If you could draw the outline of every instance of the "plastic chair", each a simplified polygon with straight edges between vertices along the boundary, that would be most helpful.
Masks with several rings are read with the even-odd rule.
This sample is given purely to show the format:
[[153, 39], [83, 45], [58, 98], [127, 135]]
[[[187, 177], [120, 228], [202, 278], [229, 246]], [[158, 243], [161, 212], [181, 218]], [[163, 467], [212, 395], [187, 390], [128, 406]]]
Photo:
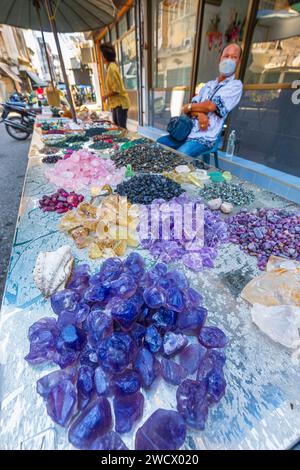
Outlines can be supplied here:
[[213, 154], [216, 168], [219, 169], [219, 164], [218, 153], [221, 140], [221, 134], [217, 139], [213, 147], [208, 151], [200, 155], [203, 157], [204, 164], [205, 163], [208, 165], [210, 165], [210, 158], [211, 154]]

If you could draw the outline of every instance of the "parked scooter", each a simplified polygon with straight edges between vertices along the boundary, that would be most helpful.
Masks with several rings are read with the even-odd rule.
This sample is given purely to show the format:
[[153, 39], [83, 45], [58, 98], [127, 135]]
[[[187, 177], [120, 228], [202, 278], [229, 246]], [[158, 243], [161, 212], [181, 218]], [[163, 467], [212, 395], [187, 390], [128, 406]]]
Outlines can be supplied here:
[[0, 123], [3, 122], [5, 125], [7, 133], [12, 137], [17, 140], [25, 140], [32, 134], [35, 120], [36, 116], [36, 111], [26, 109], [26, 105], [22, 102], [7, 102], [2, 104], [3, 109]]

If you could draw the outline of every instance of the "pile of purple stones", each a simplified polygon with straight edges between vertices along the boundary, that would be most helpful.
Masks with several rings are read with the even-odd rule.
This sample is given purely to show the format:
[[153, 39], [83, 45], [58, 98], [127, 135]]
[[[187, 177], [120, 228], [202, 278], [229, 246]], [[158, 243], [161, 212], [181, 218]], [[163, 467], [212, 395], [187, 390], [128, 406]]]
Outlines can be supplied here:
[[50, 195], [44, 195], [39, 201], [39, 205], [40, 209], [44, 212], [57, 212], [58, 214], [62, 214], [67, 212], [78, 206], [84, 200], [84, 196], [82, 194], [78, 194], [73, 191], [68, 193], [65, 189], [61, 188], [58, 191]]
[[189, 284], [185, 276], [177, 271], [169, 271], [166, 265], [160, 262], [146, 272], [143, 259], [138, 253], [131, 253], [124, 262], [117, 258], [105, 260], [99, 272], [91, 276], [88, 265], [77, 266], [66, 289], [51, 296], [51, 304], [56, 317], [42, 318], [29, 328], [30, 351], [25, 359], [31, 364], [54, 362], [61, 368], [41, 378], [37, 383], [37, 391], [45, 400], [48, 413], [55, 423], [69, 428], [68, 436], [71, 443], [78, 449], [110, 450], [127, 449], [120, 435], [130, 432], [135, 423], [143, 418], [144, 396], [141, 390], [149, 390], [161, 376], [167, 383], [177, 386], [176, 398], [178, 411], [157, 409], [136, 432], [135, 449], [171, 450], [180, 448], [185, 441], [187, 425], [198, 430], [204, 429], [209, 407], [219, 402], [225, 392], [226, 384], [223, 373], [225, 358], [223, 350], [227, 342], [225, 334], [217, 327], [204, 326], [208, 312], [201, 304], [202, 298]]
[[[218, 254], [218, 247], [222, 244], [228, 242], [227, 230], [227, 226], [218, 212], [204, 208], [203, 203], [201, 199], [191, 200], [186, 193], [167, 202], [162, 199], [155, 200], [148, 208], [147, 219], [151, 224], [149, 234], [149, 238], [143, 239], [141, 244], [143, 248], [148, 249], [153, 256], [163, 262], [167, 263], [181, 259], [184, 265], [189, 269], [195, 272], [199, 272], [206, 268], [213, 268], [215, 260]], [[204, 234], [201, 230], [197, 232], [196, 221], [196, 207], [203, 207], [204, 214]], [[170, 236], [168, 240], [163, 235], [163, 228], [170, 229]], [[178, 238], [178, 220], [182, 221], [182, 227], [180, 231], [180, 238]], [[188, 217], [191, 222], [192, 233], [185, 222]], [[141, 223], [147, 223], [141, 216]], [[184, 212], [189, 204], [189, 212]]]
[[233, 243], [239, 244], [242, 250], [249, 254], [258, 258], [258, 265], [259, 269], [264, 270], [271, 255], [292, 259], [300, 261], [300, 215], [295, 213], [284, 210], [266, 209], [259, 209], [249, 212], [244, 210], [226, 220], [228, 226], [229, 236], [229, 240]]

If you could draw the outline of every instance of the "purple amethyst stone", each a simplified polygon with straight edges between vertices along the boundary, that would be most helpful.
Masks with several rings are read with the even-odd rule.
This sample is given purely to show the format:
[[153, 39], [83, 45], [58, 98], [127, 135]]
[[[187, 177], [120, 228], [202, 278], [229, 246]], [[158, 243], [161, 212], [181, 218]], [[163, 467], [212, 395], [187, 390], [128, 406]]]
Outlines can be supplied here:
[[128, 370], [116, 376], [115, 377], [112, 382], [113, 387], [117, 395], [126, 395], [136, 393], [140, 389], [141, 385], [141, 380], [140, 375], [136, 372], [132, 370]]
[[69, 430], [69, 435], [68, 433], [69, 440], [76, 448], [84, 450], [90, 448], [95, 440], [111, 430], [112, 422], [112, 417], [110, 405], [107, 399], [103, 397], [100, 397], [85, 408], [73, 422]]
[[166, 304], [168, 308], [177, 312], [181, 312], [186, 308], [184, 292], [177, 287], [171, 287], [167, 292], [166, 300]]
[[129, 432], [132, 428], [133, 424], [141, 418], [143, 414], [144, 401], [144, 397], [139, 391], [134, 394], [127, 395], [123, 396], [116, 396], [113, 400], [113, 405], [115, 417], [115, 428], [116, 432], [121, 433], [125, 433]]
[[144, 290], [144, 300], [148, 307], [152, 308], [153, 309], [157, 309], [163, 306], [165, 302], [165, 296], [162, 291], [154, 287], [152, 288], [148, 288]]
[[167, 309], [167, 308], [162, 307], [153, 315], [152, 320], [156, 327], [160, 329], [165, 331], [170, 330], [176, 327], [177, 318], [177, 314], [175, 311]]
[[153, 325], [146, 329], [146, 332], [144, 342], [145, 345], [152, 353], [156, 353], [160, 351], [162, 344], [162, 339], [160, 334], [156, 327]]
[[98, 343], [104, 339], [112, 334], [113, 330], [113, 321], [111, 316], [103, 312], [99, 309], [95, 309], [90, 312], [87, 318], [85, 328], [87, 332], [89, 342], [92, 346], [97, 347]]
[[121, 438], [116, 432], [112, 431], [102, 436], [95, 439], [95, 440], [90, 447], [89, 450], [122, 450], [129, 450], [124, 443]]
[[51, 305], [54, 312], [58, 315], [61, 311], [66, 310], [71, 311], [75, 310], [76, 306], [80, 299], [80, 294], [69, 289], [67, 289], [57, 292], [51, 296]]
[[47, 410], [48, 414], [52, 419], [53, 421], [62, 426], [66, 426], [72, 417], [75, 415], [76, 411], [77, 395], [76, 388], [71, 380], [65, 380], [52, 387], [46, 399], [47, 405]]
[[179, 355], [179, 361], [182, 367], [187, 370], [190, 375], [194, 374], [199, 367], [207, 351], [206, 348], [199, 344], [189, 344]]
[[188, 340], [187, 337], [181, 334], [176, 334], [172, 332], [167, 332], [164, 336], [163, 343], [163, 347], [164, 353], [168, 356], [170, 356], [174, 355], [181, 350], [188, 344]]
[[117, 321], [123, 330], [128, 331], [136, 320], [139, 315], [138, 307], [131, 297], [130, 299], [126, 300], [116, 299], [115, 303], [111, 309], [111, 314], [113, 318]]
[[30, 344], [30, 349], [29, 353], [24, 359], [31, 364], [38, 364], [48, 360], [53, 360], [55, 355], [55, 349], [56, 341], [58, 334], [57, 322], [55, 318], [51, 318], [45, 317], [36, 322], [29, 328], [28, 337]]
[[136, 358], [134, 368], [140, 375], [142, 382], [142, 386], [147, 389], [149, 389], [153, 383], [155, 379], [159, 376], [160, 372], [160, 363], [150, 351], [143, 347], [139, 352]]
[[199, 342], [204, 346], [207, 348], [224, 348], [227, 344], [227, 340], [226, 336], [223, 331], [216, 327], [204, 327], [201, 331], [199, 335]]
[[171, 360], [165, 359], [167, 358], [162, 358], [161, 361], [161, 374], [165, 381], [173, 385], [180, 385], [187, 377], [188, 371], [182, 367], [182, 366]]
[[123, 372], [132, 361], [134, 357], [135, 351], [135, 345], [133, 340], [128, 334], [124, 333], [115, 333], [100, 342], [98, 350], [98, 356], [102, 366], [104, 370], [114, 373], [119, 373]]
[[226, 386], [226, 381], [225, 381], [223, 373], [218, 371], [212, 370], [208, 375], [206, 379], [207, 387], [207, 399], [209, 403], [218, 403], [224, 395], [225, 394]]
[[154, 412], [137, 432], [135, 440], [135, 450], [178, 450], [184, 443], [186, 435], [186, 425], [181, 415], [175, 411], [159, 409]]
[[94, 377], [94, 383], [96, 392], [98, 396], [107, 395], [109, 392], [110, 382], [105, 371], [103, 371], [101, 367], [97, 367], [95, 370]]
[[178, 319], [178, 328], [183, 332], [187, 334], [191, 334], [192, 335], [200, 331], [204, 324], [206, 320], [207, 316], [207, 311], [204, 307], [199, 307], [189, 310], [185, 311], [179, 314]]
[[187, 379], [178, 387], [176, 395], [177, 401], [177, 408], [179, 412], [184, 418], [187, 424], [196, 429], [200, 430], [204, 430], [207, 417], [208, 413], [208, 407], [206, 403], [206, 398], [207, 388], [205, 382], [199, 382], [192, 380]]

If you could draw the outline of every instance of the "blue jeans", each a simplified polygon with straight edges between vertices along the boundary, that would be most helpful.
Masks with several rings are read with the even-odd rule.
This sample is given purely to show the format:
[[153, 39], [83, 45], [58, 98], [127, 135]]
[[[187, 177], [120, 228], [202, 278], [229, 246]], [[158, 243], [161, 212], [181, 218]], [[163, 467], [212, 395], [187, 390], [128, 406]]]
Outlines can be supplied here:
[[164, 135], [157, 140], [157, 142], [174, 149], [187, 155], [191, 157], [197, 157], [209, 151], [210, 148], [203, 144], [195, 140], [187, 140], [183, 142], [178, 142], [169, 135]]

